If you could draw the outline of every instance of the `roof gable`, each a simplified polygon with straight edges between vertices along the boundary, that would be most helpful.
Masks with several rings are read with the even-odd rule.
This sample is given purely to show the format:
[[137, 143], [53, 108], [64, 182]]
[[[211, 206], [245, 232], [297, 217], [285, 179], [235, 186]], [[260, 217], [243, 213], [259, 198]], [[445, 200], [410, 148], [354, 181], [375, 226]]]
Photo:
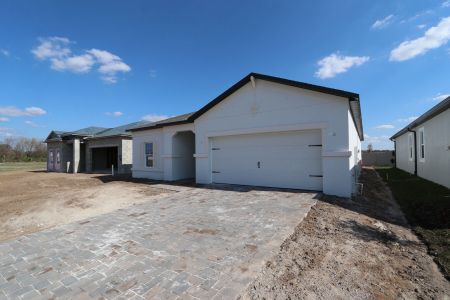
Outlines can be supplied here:
[[197, 111], [193, 113], [183, 115], [165, 120], [161, 123], [156, 122], [130, 129], [128, 131], [136, 131], [160, 128], [166, 126], [170, 126], [194, 122], [199, 117], [205, 113], [249, 82], [255, 79], [259, 79], [308, 90], [346, 98], [349, 100], [349, 106], [352, 117], [360, 139], [363, 140], [363, 130], [359, 96], [358, 94], [341, 90], [305, 83], [257, 73], [250, 73], [214, 99]]

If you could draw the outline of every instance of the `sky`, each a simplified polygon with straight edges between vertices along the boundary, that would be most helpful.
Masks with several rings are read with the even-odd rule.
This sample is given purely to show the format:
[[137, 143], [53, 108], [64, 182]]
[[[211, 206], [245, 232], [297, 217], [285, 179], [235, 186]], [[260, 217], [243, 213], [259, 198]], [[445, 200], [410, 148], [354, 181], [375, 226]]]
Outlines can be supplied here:
[[365, 137], [364, 150], [369, 142], [377, 149], [393, 149], [389, 137], [450, 94], [450, 0], [390, 1], [359, 0], [337, 1], [126, 1], [43, 1], [0, 0], [0, 139], [23, 136], [44, 139], [51, 130], [74, 130], [89, 126], [112, 127], [141, 120], [157, 120], [197, 110], [249, 73], [256, 72], [359, 93], [360, 97]]

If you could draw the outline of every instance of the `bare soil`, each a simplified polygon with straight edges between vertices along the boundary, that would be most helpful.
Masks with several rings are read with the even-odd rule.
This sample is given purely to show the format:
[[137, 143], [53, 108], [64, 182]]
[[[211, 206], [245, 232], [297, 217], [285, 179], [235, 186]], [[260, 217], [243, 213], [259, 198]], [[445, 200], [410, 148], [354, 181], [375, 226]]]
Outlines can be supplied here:
[[353, 200], [325, 197], [313, 207], [307, 217], [297, 227], [294, 233], [282, 245], [278, 254], [271, 260], [267, 262], [261, 273], [242, 295], [241, 299], [419, 299], [450, 299], [450, 284], [444, 277], [429, 255], [425, 246], [410, 229], [387, 187], [373, 169], [367, 168], [363, 170], [361, 179], [364, 185], [363, 197]]
[[79, 174], [49, 173], [42, 171], [18, 171], [14, 172], [0, 172], [0, 240], [10, 239], [21, 235], [38, 231], [58, 225], [69, 223], [140, 203], [172, 191], [154, 187], [144, 182], [137, 182], [114, 180], [109, 175], [89, 174]]

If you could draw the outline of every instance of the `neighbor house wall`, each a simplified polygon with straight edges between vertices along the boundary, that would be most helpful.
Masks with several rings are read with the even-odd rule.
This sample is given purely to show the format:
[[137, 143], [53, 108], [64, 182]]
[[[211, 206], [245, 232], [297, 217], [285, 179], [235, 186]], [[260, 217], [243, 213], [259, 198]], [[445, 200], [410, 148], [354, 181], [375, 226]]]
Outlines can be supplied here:
[[[120, 174], [125, 174], [130, 172], [131, 166], [130, 157], [133, 156], [129, 153], [130, 145], [132, 142], [131, 138], [117, 137], [113, 137], [109, 138], [102, 138], [92, 139], [86, 140], [85, 145], [85, 166], [87, 172], [92, 172], [92, 148], [118, 147], [118, 151], [117, 172]], [[124, 160], [124, 152], [125, 153], [126, 163]], [[127, 146], [124, 150], [123, 145]], [[125, 143], [124, 141], [130, 141]]]
[[413, 140], [414, 136], [412, 132], [408, 132], [400, 136], [395, 139], [396, 145], [396, 167], [405, 171], [414, 174], [414, 169], [415, 149], [413, 145], [412, 152], [412, 159], [410, 159], [409, 152], [409, 144], [408, 139], [410, 135]]
[[[450, 110], [448, 110], [412, 129], [417, 135], [416, 141], [417, 157], [417, 175], [434, 182], [450, 188]], [[394, 139], [396, 142], [396, 162], [398, 168], [413, 174], [414, 172], [414, 164], [415, 154], [410, 161], [408, 154], [408, 135], [414, 135], [410, 131]], [[425, 159], [420, 159], [420, 145], [419, 130], [423, 128], [425, 135]]]
[[121, 155], [120, 153], [118, 154], [122, 157], [119, 156], [119, 161], [121, 158], [122, 165], [122, 172], [125, 173], [131, 173], [132, 163], [132, 159], [133, 159], [132, 155], [133, 147], [132, 148], [133, 143], [132, 139], [122, 139], [122, 148]]
[[349, 147], [348, 110], [348, 99], [344, 98], [297, 88], [261, 80], [256, 80], [256, 87], [248, 83], [204, 114], [195, 120], [196, 146], [196, 179], [198, 183], [211, 183], [210, 137], [223, 134], [224, 132], [262, 130], [266, 128], [286, 128], [291, 126], [307, 129], [322, 129], [323, 173], [323, 192], [340, 196], [350, 196], [352, 188], [352, 179], [349, 167], [349, 158], [351, 154]]
[[[417, 132], [417, 147], [418, 151], [417, 172], [418, 176], [422, 177], [434, 182], [450, 188], [450, 118], [450, 109], [449, 109], [413, 129]], [[420, 145], [419, 136], [419, 129], [424, 128], [425, 146], [425, 159], [422, 161], [419, 156], [419, 149]]]

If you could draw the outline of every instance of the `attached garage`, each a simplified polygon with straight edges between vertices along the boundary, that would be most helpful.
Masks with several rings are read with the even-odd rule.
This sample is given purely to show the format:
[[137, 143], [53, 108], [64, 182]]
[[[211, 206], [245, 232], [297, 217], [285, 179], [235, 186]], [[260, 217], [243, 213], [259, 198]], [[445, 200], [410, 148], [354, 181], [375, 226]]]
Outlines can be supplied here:
[[305, 130], [303, 131], [258, 133], [216, 137], [211, 138], [212, 183], [223, 183], [285, 188], [315, 190], [322, 190], [321, 130]]
[[[255, 73], [251, 73], [195, 112], [140, 126], [131, 129], [133, 136], [133, 177], [169, 180], [179, 180], [179, 170], [184, 169], [184, 162], [190, 161], [189, 174], [195, 173], [195, 182], [202, 184], [219, 183], [321, 191], [327, 194], [348, 197], [356, 191], [360, 166], [363, 132], [359, 98], [359, 94]], [[143, 150], [146, 144], [152, 144], [155, 150], [151, 157], [153, 162], [151, 166], [146, 165], [146, 156]], [[195, 146], [191, 143], [179, 143], [179, 136], [184, 132], [192, 132], [190, 141], [195, 140]], [[196, 162], [188, 159], [192, 152]], [[179, 147], [187, 148], [183, 152]]]

